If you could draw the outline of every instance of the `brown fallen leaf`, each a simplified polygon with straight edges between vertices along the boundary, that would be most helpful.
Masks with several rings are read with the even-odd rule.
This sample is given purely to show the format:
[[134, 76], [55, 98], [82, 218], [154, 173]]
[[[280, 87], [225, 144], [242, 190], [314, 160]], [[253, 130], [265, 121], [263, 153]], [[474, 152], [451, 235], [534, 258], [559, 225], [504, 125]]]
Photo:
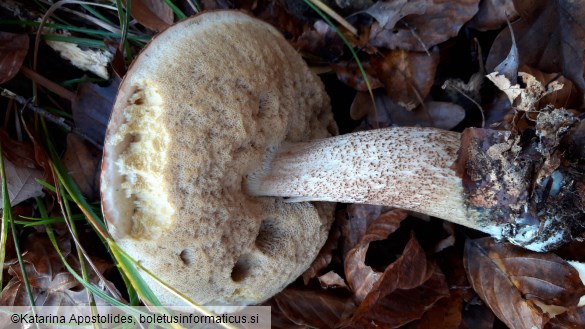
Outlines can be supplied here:
[[312, 290], [303, 290], [292, 288], [287, 288], [273, 298], [281, 311], [291, 322], [301, 325], [310, 326], [316, 328], [337, 328], [349, 318], [355, 309], [355, 305], [348, 290], [340, 289]]
[[434, 304], [431, 308], [424, 313], [421, 319], [408, 324], [401, 328], [408, 329], [433, 329], [437, 328], [446, 329], [459, 329], [462, 322], [462, 310], [464, 302], [462, 293], [455, 294], [451, 293], [451, 296], [443, 299], [439, 302]]
[[355, 204], [351, 204], [347, 206], [347, 218], [340, 222], [340, 227], [342, 236], [343, 252], [342, 256], [345, 259], [349, 251], [355, 247], [360, 241], [362, 237], [366, 232], [369, 226], [380, 217], [380, 216], [385, 210], [382, 206]]
[[365, 126], [371, 127], [410, 126], [433, 127], [447, 130], [451, 129], [461, 122], [465, 117], [465, 110], [460, 106], [456, 104], [447, 102], [427, 101], [411, 111], [409, 111], [395, 103], [382, 90], [375, 90], [374, 97], [376, 107], [374, 107], [369, 93], [361, 92], [357, 92], [350, 109], [350, 114], [353, 120], [365, 119]]
[[333, 61], [338, 58], [343, 54], [344, 44], [342, 40], [332, 28], [328, 24], [321, 20], [317, 20], [312, 27], [306, 26], [302, 33], [292, 44], [302, 53], [317, 57], [326, 61]]
[[[30, 198], [37, 197], [43, 195], [42, 186], [35, 180], [44, 178], [41, 170], [17, 166], [5, 157], [4, 162], [9, 198], [11, 206], [14, 206]], [[4, 207], [0, 204], [0, 209]]]
[[585, 307], [582, 306], [577, 308], [573, 308], [566, 312], [555, 317], [546, 325], [545, 329], [574, 329], [585, 328]]
[[0, 128], [0, 141], [2, 144], [4, 155], [7, 159], [17, 166], [22, 167], [33, 169], [36, 167], [35, 158], [35, 150], [32, 144], [19, 141], [12, 139], [6, 131]]
[[384, 54], [384, 56], [371, 61], [371, 66], [377, 77], [384, 86], [389, 97], [399, 105], [409, 110], [413, 109], [421, 103], [422, 103], [429, 93], [434, 81], [435, 74], [439, 59], [438, 52], [433, 52], [429, 55], [425, 53], [421, 53], [407, 52], [403, 50], [395, 50]]
[[403, 211], [399, 210], [392, 210], [377, 218], [372, 224], [367, 227], [367, 230], [361, 238], [356, 246], [350, 250], [345, 258], [344, 267], [346, 277], [349, 285], [354, 294], [357, 301], [362, 302], [378, 285], [383, 273], [376, 271], [369, 266], [365, 264], [366, 253], [371, 242], [386, 239], [390, 234], [398, 229], [402, 220], [406, 218], [407, 214]]
[[[372, 89], [384, 87], [388, 96], [394, 102], [408, 110], [412, 110], [422, 102], [427, 97], [433, 84], [439, 57], [437, 51], [429, 54], [403, 51], [405, 50], [395, 50], [382, 52], [379, 56], [373, 56], [362, 62]], [[332, 66], [340, 80], [359, 91], [368, 91], [364, 78], [354, 61], [349, 62], [341, 62]]]
[[287, 315], [282, 311], [280, 309], [275, 299], [273, 298], [262, 304], [262, 306], [269, 306], [271, 309], [271, 328], [280, 329], [306, 329], [305, 325], [295, 323], [287, 317]]
[[130, 8], [131, 14], [139, 23], [150, 29], [158, 32], [163, 30], [174, 22], [173, 10], [162, 0], [132, 0]]
[[63, 163], [71, 176], [77, 184], [83, 195], [90, 201], [97, 198], [99, 191], [99, 165], [101, 161], [101, 152], [78, 136], [74, 134], [68, 134], [67, 139], [67, 149], [63, 157]]
[[[65, 306], [88, 305], [88, 297], [87, 292], [80, 282], [75, 279], [72, 274], [67, 271], [49, 239], [41, 234], [32, 234], [27, 237], [23, 258], [28, 281], [32, 289], [33, 297], [36, 306]], [[7, 260], [5, 264], [8, 269], [8, 273], [12, 278], [0, 293], [0, 305], [11, 306], [22, 306], [29, 305], [28, 295], [23, 283], [23, 276], [17, 259]], [[71, 266], [79, 272], [79, 264], [75, 256], [71, 252], [71, 245], [68, 239], [58, 240], [61, 251]], [[94, 258], [93, 262], [100, 271], [105, 271], [114, 265]], [[97, 275], [91, 275], [91, 282], [98, 283]], [[97, 305], [105, 305], [104, 301], [98, 298]]]
[[79, 85], [76, 96], [72, 104], [72, 108], [73, 116], [76, 128], [98, 144], [102, 144], [104, 139], [107, 125], [113, 105], [120, 81], [119, 79], [114, 79], [111, 84], [105, 87], [90, 83], [84, 83]]
[[0, 32], [0, 85], [12, 79], [18, 72], [23, 63], [28, 51], [29, 43], [29, 38], [27, 34], [18, 34], [6, 32]]
[[[382, 10], [376, 14], [380, 19], [371, 26], [370, 43], [375, 46], [391, 49], [402, 49], [412, 51], [424, 51], [457, 35], [461, 27], [475, 15], [478, 10], [479, 0], [440, 1], [436, 0], [420, 0], [416, 1], [378, 1], [384, 3], [379, 5], [380, 9], [387, 7], [386, 11]], [[398, 21], [396, 16], [405, 15]], [[401, 7], [410, 10], [402, 12]], [[393, 3], [398, 4], [397, 8], [391, 5]], [[426, 7], [423, 13], [422, 7]], [[392, 25], [394, 21], [398, 22]]]
[[511, 328], [543, 328], [550, 318], [545, 311], [554, 308], [569, 308], [577, 306], [581, 297], [585, 294], [585, 287], [581, 281], [577, 270], [559, 257], [551, 253], [536, 253], [512, 245], [508, 243], [499, 243], [489, 238], [470, 240], [466, 242], [464, 261], [469, 279], [475, 290], [497, 316], [501, 320]]
[[407, 244], [402, 255], [393, 263], [386, 268], [381, 278], [358, 307], [350, 323], [349, 328], [363, 328], [377, 326], [388, 328], [395, 328], [421, 318], [426, 311], [439, 300], [450, 295], [444, 276], [434, 261], [429, 260], [415, 238], [412, 235], [410, 240]]
[[[238, 8], [253, 12], [254, 16], [270, 24], [275, 27], [290, 39], [294, 40], [298, 38], [303, 32], [307, 23], [307, 17], [304, 15], [312, 13], [312, 10], [306, 6], [302, 2], [290, 1], [251, 1], [246, 0], [239, 1]], [[233, 1], [221, 0], [217, 3], [224, 3], [231, 8], [233, 8]]]
[[478, 11], [471, 21], [467, 23], [468, 27], [476, 29], [480, 31], [495, 30], [500, 28], [506, 25], [507, 20], [511, 22], [515, 20], [518, 16], [512, 0], [485, 0], [480, 2]]
[[[549, 73], [561, 72], [566, 77], [572, 80], [581, 90], [585, 90], [585, 84], [583, 62], [583, 52], [585, 48], [585, 29], [581, 23], [585, 20], [585, 4], [579, 1], [563, 0], [555, 1], [539, 0], [527, 1], [515, 0], [514, 5], [521, 18], [512, 24], [519, 53], [519, 60], [521, 65], [528, 65]], [[488, 72], [492, 72], [496, 65], [506, 57], [511, 45], [510, 33], [506, 27], [498, 36], [491, 47], [486, 66]]]
[[399, 0], [397, 1], [378, 1], [366, 10], [364, 12], [374, 17], [378, 23], [380, 29], [387, 30], [393, 29], [397, 23], [399, 21], [406, 16], [411, 15], [423, 15], [432, 3], [432, 1], [428, 0], [406, 1], [408, 0]]

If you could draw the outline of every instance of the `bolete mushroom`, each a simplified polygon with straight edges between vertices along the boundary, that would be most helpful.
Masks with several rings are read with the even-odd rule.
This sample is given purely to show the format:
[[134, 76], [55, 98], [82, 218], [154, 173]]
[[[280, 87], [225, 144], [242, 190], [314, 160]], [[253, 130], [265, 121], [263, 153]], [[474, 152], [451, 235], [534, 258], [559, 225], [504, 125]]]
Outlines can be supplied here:
[[[277, 149], [283, 142], [296, 142], [327, 137], [338, 132], [329, 107], [329, 100], [320, 81], [276, 29], [243, 13], [235, 11], [214, 11], [181, 21], [158, 35], [149, 43], [132, 64], [120, 86], [106, 134], [101, 179], [102, 208], [111, 234], [121, 248], [165, 282], [202, 305], [248, 304], [261, 302], [280, 291], [307, 269], [326, 239], [333, 214], [334, 205], [329, 203], [286, 203], [281, 198], [250, 197], [244, 190], [246, 176], [261, 168], [266, 152]], [[151, 284], [164, 304], [175, 305], [182, 303], [158, 284]]]
[[[333, 202], [357, 202], [393, 206], [438, 217], [510, 240], [533, 249], [543, 250], [574, 234], [576, 225], [561, 222], [568, 214], [552, 215], [533, 201], [574, 207], [582, 201], [583, 185], [553, 165], [546, 166], [549, 175], [541, 175], [528, 191], [522, 179], [534, 171], [533, 166], [514, 168], [518, 154], [507, 133], [475, 130], [463, 134], [428, 128], [390, 128], [332, 137], [337, 131], [322, 84], [283, 37], [269, 25], [238, 11], [213, 11], [184, 20], [157, 35], [134, 61], [120, 87], [106, 135], [101, 181], [102, 205], [109, 231], [123, 249], [166, 283], [201, 305], [252, 304], [266, 300], [297, 278], [312, 262], [326, 238], [332, 220]], [[164, 304], [174, 305], [182, 303], [158, 284], [151, 284]], [[583, 210], [579, 207], [568, 215], [582, 220]]]

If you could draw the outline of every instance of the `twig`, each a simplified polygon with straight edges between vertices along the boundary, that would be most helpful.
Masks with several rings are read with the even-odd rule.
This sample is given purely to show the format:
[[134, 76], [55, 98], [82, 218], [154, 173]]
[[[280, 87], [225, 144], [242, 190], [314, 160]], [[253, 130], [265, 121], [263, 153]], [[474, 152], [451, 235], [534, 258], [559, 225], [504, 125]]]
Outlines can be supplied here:
[[75, 100], [76, 94], [72, 92], [52, 81], [39, 74], [35, 71], [25, 66], [21, 66], [20, 72], [22, 73], [28, 78], [39, 84], [47, 89], [63, 98], [72, 102]]
[[78, 129], [67, 123], [65, 119], [61, 117], [55, 115], [46, 110], [34, 105], [34, 104], [22, 96], [18, 95], [11, 91], [1, 87], [0, 92], [0, 96], [12, 99], [24, 107], [24, 109], [28, 109], [40, 115], [48, 121], [55, 124], [61, 128], [68, 132], [74, 133], [78, 135], [96, 147], [101, 150], [104, 147], [99, 143]]

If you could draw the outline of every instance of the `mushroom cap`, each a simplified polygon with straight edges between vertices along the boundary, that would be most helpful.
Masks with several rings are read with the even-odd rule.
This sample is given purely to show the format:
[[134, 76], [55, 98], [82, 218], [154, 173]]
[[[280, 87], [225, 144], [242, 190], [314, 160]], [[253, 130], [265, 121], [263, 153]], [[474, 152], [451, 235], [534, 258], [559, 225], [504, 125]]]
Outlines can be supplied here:
[[[101, 177], [102, 207], [109, 231], [120, 247], [160, 279], [201, 305], [244, 305], [262, 302], [280, 291], [308, 268], [326, 239], [332, 219], [333, 204], [323, 203], [286, 203], [278, 198], [248, 196], [244, 188], [247, 177], [255, 175], [282, 143], [329, 137], [337, 132], [330, 109], [329, 100], [320, 81], [278, 31], [268, 24], [237, 11], [215, 11], [198, 15], [175, 24], [156, 36], [134, 61], [120, 86], [106, 134]], [[181, 301], [147, 276], [143, 276], [164, 305], [181, 305]]]

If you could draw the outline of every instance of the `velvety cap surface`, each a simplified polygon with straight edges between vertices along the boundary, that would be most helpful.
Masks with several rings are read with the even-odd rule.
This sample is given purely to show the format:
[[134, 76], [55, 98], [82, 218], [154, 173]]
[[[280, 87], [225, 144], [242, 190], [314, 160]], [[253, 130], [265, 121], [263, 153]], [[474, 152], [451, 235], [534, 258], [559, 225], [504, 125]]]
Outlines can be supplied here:
[[[273, 27], [242, 13], [234, 11], [218, 11], [203, 14], [180, 22], [155, 37], [133, 63], [119, 90], [106, 138], [102, 171], [102, 203], [109, 230], [122, 248], [161, 279], [199, 304], [247, 304], [261, 302], [278, 292], [300, 275], [310, 264], [326, 239], [332, 215], [332, 205], [307, 203], [287, 204], [278, 199], [247, 196], [244, 189], [247, 177], [254, 174], [281, 144], [326, 137], [336, 133], [328, 98], [318, 77], [311, 73], [301, 57]], [[156, 284], [151, 284], [165, 304], [179, 304], [178, 300]]]

